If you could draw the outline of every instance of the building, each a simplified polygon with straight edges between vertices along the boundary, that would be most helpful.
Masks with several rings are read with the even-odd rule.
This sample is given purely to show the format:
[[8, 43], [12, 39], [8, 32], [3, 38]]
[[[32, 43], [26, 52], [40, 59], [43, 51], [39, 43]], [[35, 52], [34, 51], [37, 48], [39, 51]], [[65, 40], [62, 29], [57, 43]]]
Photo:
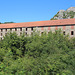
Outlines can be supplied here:
[[14, 32], [15, 31], [19, 36], [24, 32], [27, 36], [27, 34], [30, 35], [32, 34], [33, 30], [40, 31], [40, 34], [44, 32], [45, 30], [48, 34], [49, 31], [55, 32], [54, 31], [59, 29], [59, 27], [62, 31], [64, 35], [69, 34], [71, 38], [72, 37], [75, 37], [75, 18], [71, 19], [67, 19], [55, 20], [42, 21], [32, 22], [18, 23], [2, 24], [0, 24], [0, 39], [3, 39], [3, 35], [4, 36], [9, 32]]

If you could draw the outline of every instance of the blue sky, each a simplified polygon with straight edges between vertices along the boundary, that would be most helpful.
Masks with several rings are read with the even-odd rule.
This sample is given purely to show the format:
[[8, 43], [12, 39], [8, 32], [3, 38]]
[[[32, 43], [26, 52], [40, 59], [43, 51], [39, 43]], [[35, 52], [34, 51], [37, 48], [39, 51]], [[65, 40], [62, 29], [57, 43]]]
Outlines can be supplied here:
[[59, 10], [64, 9], [65, 10], [70, 7], [75, 7], [75, 0], [0, 0], [0, 22], [4, 23], [2, 22], [8, 22], [12, 21], [17, 23], [20, 22], [28, 22], [37, 21], [50, 20]]

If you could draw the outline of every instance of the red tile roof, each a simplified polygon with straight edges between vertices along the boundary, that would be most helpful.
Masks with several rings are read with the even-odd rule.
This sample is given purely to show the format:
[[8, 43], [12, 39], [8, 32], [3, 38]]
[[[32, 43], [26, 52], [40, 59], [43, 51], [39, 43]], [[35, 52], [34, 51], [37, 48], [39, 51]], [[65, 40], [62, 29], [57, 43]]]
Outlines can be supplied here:
[[24, 27], [30, 27], [43, 26], [51, 26], [64, 25], [71, 25], [75, 24], [75, 18], [71, 19], [67, 19], [55, 20], [42, 21], [32, 22], [28, 22], [20, 23], [16, 23], [4, 24], [0, 24], [0, 28], [11, 28]]

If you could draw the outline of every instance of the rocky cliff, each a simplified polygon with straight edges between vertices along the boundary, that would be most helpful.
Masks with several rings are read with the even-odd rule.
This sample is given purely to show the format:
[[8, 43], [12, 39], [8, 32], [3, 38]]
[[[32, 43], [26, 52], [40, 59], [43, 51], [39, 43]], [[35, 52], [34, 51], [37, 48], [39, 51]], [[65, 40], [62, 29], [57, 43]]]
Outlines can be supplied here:
[[62, 19], [66, 19], [75, 18], [75, 7], [71, 7], [66, 10], [61, 10], [52, 18], [50, 19], [53, 20]]

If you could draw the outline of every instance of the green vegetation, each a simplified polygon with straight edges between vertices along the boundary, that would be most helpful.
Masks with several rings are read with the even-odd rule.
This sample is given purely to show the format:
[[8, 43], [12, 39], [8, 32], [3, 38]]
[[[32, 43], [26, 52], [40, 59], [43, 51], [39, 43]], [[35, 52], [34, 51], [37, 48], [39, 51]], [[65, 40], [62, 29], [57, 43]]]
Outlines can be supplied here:
[[57, 12], [57, 14], [52, 18], [49, 20], [58, 20], [54, 17], [58, 17], [59, 12]]
[[15, 22], [7, 22], [1, 23], [0, 21], [0, 24], [4, 24], [13, 23]]
[[57, 20], [57, 19], [53, 17], [54, 18], [49, 19], [52, 20]]
[[75, 12], [71, 11], [69, 12], [65, 12], [63, 13], [63, 17], [64, 19], [70, 17], [70, 18], [74, 18]]
[[[63, 12], [63, 18], [62, 16], [63, 19], [74, 18], [75, 14], [75, 12], [71, 11], [70, 12], [66, 11]], [[58, 16], [59, 12], [52, 18], [50, 19], [53, 20], [57, 20], [60, 15], [59, 14]], [[56, 17], [58, 18], [55, 18]]]
[[68, 17], [64, 11], [63, 14], [63, 19], [66, 19]]
[[61, 30], [54, 32], [56, 33], [49, 32], [48, 35], [45, 33], [44, 33], [40, 36], [38, 36], [40, 35], [34, 32], [34, 34], [30, 37], [23, 37], [25, 36], [24, 34], [20, 36], [17, 36], [16, 33], [7, 34], [1, 42], [0, 40], [0, 75], [75, 75], [75, 38], [71, 38], [71, 39], [67, 36], [63, 36], [63, 34], [59, 31]]
[[13, 23], [15, 22], [4, 22], [4, 24]]

